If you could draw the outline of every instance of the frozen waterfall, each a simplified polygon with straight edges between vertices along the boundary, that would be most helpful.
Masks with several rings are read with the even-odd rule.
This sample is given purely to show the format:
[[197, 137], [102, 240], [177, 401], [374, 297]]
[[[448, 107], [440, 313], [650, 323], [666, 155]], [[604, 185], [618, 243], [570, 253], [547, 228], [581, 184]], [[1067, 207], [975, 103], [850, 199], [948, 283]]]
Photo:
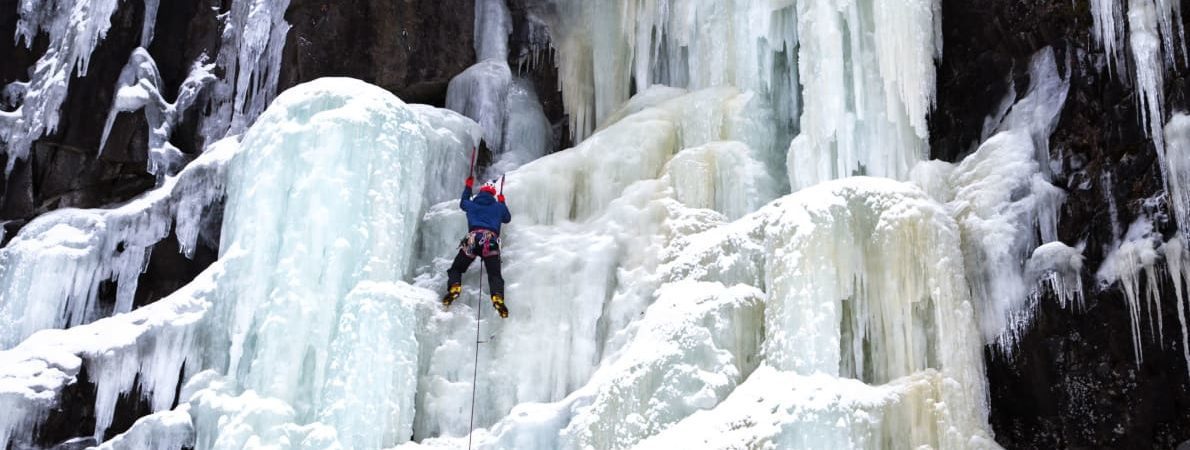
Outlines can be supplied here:
[[[1050, 48], [1037, 52], [1028, 68], [1028, 91], [1011, 90], [987, 119], [980, 145], [958, 162], [926, 161], [941, 21], [938, 0], [540, 1], [527, 11], [549, 31], [575, 146], [558, 152], [535, 85], [509, 65], [512, 16], [505, 0], [475, 1], [475, 63], [450, 81], [444, 108], [406, 104], [385, 89], [352, 79], [324, 78], [276, 94], [289, 0], [234, 0], [224, 16], [219, 53], [194, 62], [173, 103], [165, 100], [156, 64], [143, 48], [133, 53], [120, 77], [107, 126], [119, 111], [145, 111], [157, 188], [125, 204], [106, 209], [54, 211], [31, 222], [0, 251], [0, 412], [0, 449], [25, 446], [85, 372], [95, 390], [93, 444], [107, 449], [316, 449], [553, 448], [994, 448], [982, 351], [987, 343], [1010, 354], [1046, 291], [1071, 310], [1082, 305], [1083, 244], [1059, 242], [1057, 218], [1066, 193], [1051, 181], [1049, 140], [1066, 101], [1071, 78]], [[502, 257], [510, 319], [494, 316], [477, 267], [464, 278], [464, 296], [447, 311], [438, 304], [448, 264], [467, 225], [457, 200], [472, 152], [483, 141], [493, 154], [486, 176], [507, 175], [506, 195], [515, 220], [505, 228]], [[0, 128], [9, 156], [18, 156], [54, 123], [65, 87], [56, 76], [82, 68], [119, 1], [58, 0], [60, 7], [92, 5], [90, 20], [66, 30], [49, 26], [62, 18], [40, 8], [22, 8], [22, 35], [50, 29], [54, 71], [6, 89], [22, 99], [21, 110], [0, 113]], [[1136, 343], [1156, 294], [1150, 291], [1163, 260], [1174, 278], [1183, 343], [1187, 340], [1184, 296], [1190, 295], [1190, 257], [1180, 236], [1162, 243], [1146, 221], [1136, 222], [1098, 275], [1104, 284], [1123, 281]], [[159, 301], [135, 309], [136, 284], [156, 244], [175, 232], [183, 253], [191, 254], [221, 207], [219, 260], [188, 285]], [[1123, 53], [1123, 16], [1133, 20], [1130, 49], [1158, 62], [1167, 55], [1165, 14], [1177, 12], [1161, 0], [1133, 0], [1159, 9], [1127, 8], [1107, 0], [1093, 2], [1099, 40]], [[1189, 175], [1190, 118], [1181, 114], [1165, 124], [1163, 160], [1179, 220], [1190, 213], [1178, 181]], [[188, 164], [168, 142], [181, 112], [199, 106], [204, 151]], [[117, 403], [135, 394], [153, 411], [116, 435]], [[100, 301], [99, 289], [111, 280], [117, 288], [114, 306]], [[142, 46], [152, 41], [155, 20], [146, 16]]]

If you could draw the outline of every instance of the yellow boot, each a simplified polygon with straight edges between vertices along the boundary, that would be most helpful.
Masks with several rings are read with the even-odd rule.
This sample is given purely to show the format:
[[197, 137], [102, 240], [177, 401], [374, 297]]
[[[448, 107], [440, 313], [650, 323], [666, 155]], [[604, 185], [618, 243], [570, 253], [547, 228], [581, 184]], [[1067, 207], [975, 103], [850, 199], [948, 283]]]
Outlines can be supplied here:
[[448, 308], [454, 301], [458, 299], [461, 294], [461, 284], [455, 284], [450, 286], [449, 285], [448, 293], [443, 297], [442, 302], [445, 308]]
[[502, 295], [497, 294], [493, 294], [491, 298], [493, 306], [499, 314], [501, 318], [507, 318], [509, 313], [507, 308], [503, 300]]

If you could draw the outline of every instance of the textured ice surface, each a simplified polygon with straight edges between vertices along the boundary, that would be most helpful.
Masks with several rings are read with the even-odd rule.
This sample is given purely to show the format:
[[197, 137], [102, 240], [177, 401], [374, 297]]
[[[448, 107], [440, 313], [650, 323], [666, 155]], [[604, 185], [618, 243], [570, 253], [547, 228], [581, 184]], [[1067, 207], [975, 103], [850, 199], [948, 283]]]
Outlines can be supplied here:
[[1010, 106], [997, 125], [988, 127], [993, 133], [971, 154], [953, 165], [935, 161], [919, 164], [909, 177], [937, 200], [946, 203], [962, 230], [964, 263], [984, 338], [988, 343], [995, 342], [1002, 351], [1010, 352], [1018, 337], [1030, 320], [1029, 294], [1034, 282], [1026, 279], [1026, 262], [1039, 244], [1057, 241], [1058, 208], [1065, 199], [1065, 192], [1050, 183], [1048, 141], [1065, 101], [1070, 79], [1059, 76], [1053, 51], [1047, 48], [1035, 54], [1030, 65], [1030, 88], [1024, 97]]
[[[656, 269], [665, 248], [678, 238], [722, 222], [726, 214], [743, 215], [776, 195], [775, 185], [749, 142], [766, 143], [770, 115], [762, 110], [740, 107], [753, 97], [725, 87], [691, 93], [651, 104], [607, 127], [577, 147], [541, 158], [509, 173], [506, 194], [515, 219], [505, 230], [503, 260], [511, 318], [496, 324], [485, 298], [481, 307], [483, 336], [495, 336], [480, 352], [479, 384], [487, 394], [479, 397], [476, 424], [487, 428], [522, 402], [557, 402], [586, 384], [598, 366], [627, 341], [621, 332], [644, 312], [657, 288]], [[419, 338], [425, 352], [415, 437], [467, 434], [474, 343], [474, 309], [457, 305], [449, 315], [436, 315]], [[416, 284], [437, 290], [444, 288], [443, 273], [459, 237], [465, 232], [465, 220], [454, 201], [436, 205], [426, 217], [421, 239], [424, 265]], [[476, 269], [464, 281], [466, 299], [474, 299], [480, 282]]]
[[[162, 186], [116, 208], [91, 210], [63, 209], [42, 215], [26, 225], [0, 253], [0, 349], [10, 348], [34, 332], [48, 328], [63, 328], [95, 320], [106, 314], [131, 311], [139, 277], [147, 263], [152, 247], [174, 231], [184, 254], [193, 255], [205, 209], [222, 198], [224, 171], [228, 161], [239, 147], [235, 139], [227, 139], [216, 144], [175, 177], [166, 177]], [[115, 306], [98, 305], [100, 285], [107, 280], [115, 281]]]
[[512, 19], [504, 0], [480, 0], [475, 3], [475, 48], [478, 62], [451, 80], [447, 92], [446, 107], [478, 121], [483, 130], [483, 138], [494, 157], [493, 165], [484, 176], [495, 178], [543, 155], [554, 147], [552, 127], [542, 110], [532, 84], [526, 79], [514, 75], [508, 63], [508, 41], [512, 28]]
[[[95, 436], [101, 437], [110, 423], [116, 399], [138, 383], [155, 411], [170, 408], [179, 377], [214, 369], [192, 377], [181, 408], [134, 427], [120, 443], [179, 438], [176, 424], [187, 416], [195, 431], [186, 446], [238, 448], [248, 442], [276, 447], [301, 440], [307, 448], [376, 448], [401, 442], [411, 435], [417, 349], [417, 305], [434, 304], [433, 294], [396, 281], [409, 272], [413, 244], [425, 204], [433, 195], [446, 195], [427, 180], [440, 169], [429, 164], [462, 159], [446, 176], [461, 180], [478, 128], [455, 113], [405, 105], [382, 89], [355, 80], [323, 79], [294, 88], [279, 98], [243, 138], [226, 170], [226, 180], [208, 181], [207, 186], [228, 186], [220, 260], [185, 288], [145, 308], [71, 329], [41, 331], [0, 356], [6, 369], [0, 373], [0, 403], [24, 414], [3, 417], [0, 446], [25, 440], [55, 402], [56, 392], [72, 381], [84, 363], [97, 388]], [[167, 186], [146, 197], [172, 200]], [[193, 163], [177, 179], [198, 168]], [[215, 158], [220, 152], [208, 152], [202, 158]]]

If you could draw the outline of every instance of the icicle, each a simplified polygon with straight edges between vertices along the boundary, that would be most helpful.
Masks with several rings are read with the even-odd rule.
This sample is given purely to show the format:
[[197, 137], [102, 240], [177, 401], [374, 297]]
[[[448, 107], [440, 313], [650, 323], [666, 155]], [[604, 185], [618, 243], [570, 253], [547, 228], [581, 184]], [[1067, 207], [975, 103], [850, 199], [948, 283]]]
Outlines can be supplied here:
[[1186, 315], [1190, 310], [1185, 298], [1190, 289], [1190, 252], [1186, 252], [1187, 245], [1183, 235], [1179, 234], [1163, 244], [1161, 251], [1165, 257], [1174, 288], [1177, 301], [1176, 308], [1182, 333], [1182, 347], [1184, 358], [1187, 364], [1187, 373], [1190, 374], [1190, 331], [1188, 331]]
[[233, 0], [229, 11], [225, 14], [220, 49], [214, 63], [227, 76], [216, 81], [206, 106], [207, 114], [201, 120], [201, 135], [210, 142], [224, 137], [243, 133], [267, 107], [276, 95], [282, 52], [290, 26], [283, 18], [290, 0]]
[[[1156, 265], [1158, 254], [1154, 245], [1155, 236], [1151, 221], [1142, 216], [1129, 226], [1128, 231], [1119, 246], [1106, 256], [1096, 275], [1101, 288], [1109, 286], [1117, 280], [1121, 282], [1129, 312], [1135, 360], [1138, 367], [1143, 360], [1141, 327], [1144, 303], [1148, 303], [1149, 326], [1151, 331], [1155, 331], [1159, 342], [1163, 334], [1161, 322], [1160, 296]], [[1146, 292], [1141, 291], [1141, 272], [1144, 273]], [[1154, 327], [1152, 318], [1155, 308], [1158, 324]]]
[[[1043, 285], [1058, 298], [1061, 307], [1077, 310], [1085, 310], [1081, 271], [1083, 267], [1083, 256], [1081, 248], [1072, 248], [1060, 242], [1051, 242], [1035, 248], [1025, 267], [1025, 278], [1030, 285]], [[1036, 300], [1040, 296], [1040, 292], [1035, 291], [1031, 296]]]
[[142, 28], [140, 48], [148, 48], [153, 41], [159, 7], [161, 0], [144, 0], [144, 16]]
[[[658, 84], [695, 90], [726, 85], [758, 93], [775, 110], [779, 133], [785, 142], [795, 128], [800, 103], [796, 52], [798, 33], [793, 2], [772, 2], [765, 0], [702, 2], [663, 0], [591, 2], [564, 0], [546, 17], [557, 54], [560, 87], [575, 141], [580, 141], [605, 124], [605, 119], [630, 97], [633, 82], [638, 93]], [[784, 148], [771, 148], [763, 151], [783, 152]]]
[[19, 18], [17, 22], [16, 37], [18, 44], [23, 40], [26, 47], [32, 48], [35, 37], [40, 33], [46, 33], [49, 46], [31, 70], [32, 77], [28, 83], [21, 85], [22, 101], [14, 112], [0, 111], [0, 141], [7, 156], [6, 174], [11, 173], [18, 159], [26, 158], [33, 142], [45, 134], [56, 131], [61, 107], [67, 97], [69, 84], [77, 72], [78, 76], [86, 76], [91, 54], [110, 28], [112, 15], [117, 11], [120, 0], [60, 0], [38, 1], [24, 0], [18, 7]]
[[178, 98], [173, 102], [166, 101], [161, 93], [162, 81], [155, 61], [144, 48], [136, 48], [121, 73], [116, 86], [116, 93], [106, 121], [100, 144], [100, 152], [104, 149], [116, 116], [121, 112], [131, 112], [144, 109], [148, 127], [149, 141], [148, 172], [157, 176], [159, 186], [167, 176], [174, 175], [183, 164], [183, 154], [168, 141], [175, 127], [205, 87], [217, 78], [211, 73], [213, 65], [205, 64], [205, 54], [194, 63], [189, 74], [178, 89]]
[[26, 225], [0, 253], [0, 349], [10, 348], [37, 330], [68, 327], [99, 319], [102, 309], [96, 303], [101, 283], [113, 279], [117, 288], [114, 313], [131, 311], [139, 277], [145, 266], [150, 248], [167, 236], [175, 223], [179, 244], [185, 255], [192, 256], [195, 248], [202, 210], [222, 198], [222, 175], [228, 159], [239, 149], [234, 139], [215, 145], [215, 149], [192, 163], [176, 177], [168, 177], [163, 185], [122, 206], [108, 210], [84, 210], [64, 209], [42, 215]]
[[1094, 25], [1092, 29], [1094, 38], [1104, 49], [1106, 53], [1109, 72], [1118, 71], [1125, 67], [1122, 61], [1123, 55], [1119, 49], [1122, 45], [1122, 41], [1125, 36], [1125, 23], [1123, 17], [1121, 0], [1091, 0], [1090, 4]]
[[1140, 114], [1140, 121], [1148, 136], [1154, 140], [1161, 166], [1164, 168], [1164, 138], [1161, 125], [1164, 120], [1164, 82], [1165, 62], [1163, 57], [1161, 37], [1158, 30], [1158, 13], [1152, 0], [1129, 0], [1128, 16], [1129, 24], [1129, 40], [1134, 60], [1136, 89]]
[[1183, 236], [1190, 236], [1190, 192], [1187, 187], [1190, 183], [1190, 115], [1183, 113], [1176, 113], [1165, 126], [1164, 133], [1166, 140], [1162, 169], [1168, 201], [1174, 213], [1174, 218], [1180, 231]]

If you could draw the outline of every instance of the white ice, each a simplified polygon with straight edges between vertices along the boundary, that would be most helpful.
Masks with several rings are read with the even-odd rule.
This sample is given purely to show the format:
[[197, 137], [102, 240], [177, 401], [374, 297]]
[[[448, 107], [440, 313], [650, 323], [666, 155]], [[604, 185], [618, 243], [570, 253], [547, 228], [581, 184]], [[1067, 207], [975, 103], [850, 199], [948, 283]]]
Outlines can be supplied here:
[[[197, 244], [205, 210], [223, 197], [222, 182], [227, 162], [238, 148], [236, 139], [228, 139], [218, 143], [176, 176], [166, 177], [163, 185], [119, 207], [93, 210], [61, 209], [38, 217], [22, 228], [9, 244], [0, 250], [0, 349], [9, 349], [38, 330], [49, 328], [64, 328], [98, 319], [106, 313], [121, 313], [131, 311], [139, 277], [147, 264], [152, 247], [174, 231], [183, 254], [192, 256]], [[109, 280], [115, 281], [115, 307], [98, 305], [100, 284]]]
[[36, 35], [43, 33], [47, 35], [48, 48], [29, 70], [30, 81], [17, 83], [20, 87], [6, 86], [21, 92], [19, 106], [13, 111], [0, 111], [0, 147], [7, 155], [6, 174], [11, 172], [17, 160], [26, 158], [34, 141], [57, 129], [60, 109], [66, 98], [69, 84], [76, 74], [86, 76], [92, 52], [111, 27], [111, 18], [121, 2], [117, 0], [21, 0], [17, 6], [16, 42], [32, 49]]
[[[986, 340], [1009, 354], [1031, 317], [1029, 294], [1035, 281], [1026, 278], [1027, 262], [1037, 245], [1056, 241], [1058, 209], [1065, 199], [1065, 192], [1049, 182], [1049, 137], [1055, 127], [1067, 95], [1070, 79], [1059, 74], [1052, 49], [1046, 48], [1035, 54], [1030, 65], [1030, 89], [1023, 98], [1013, 103], [996, 125], [987, 127], [994, 132], [972, 153], [956, 164], [933, 161], [917, 165], [909, 177], [938, 201], [945, 202], [962, 230], [964, 264], [975, 301], [978, 320]], [[1010, 90], [1009, 96], [1015, 98], [1017, 94]]]
[[475, 2], [475, 30], [474, 34], [477, 63], [452, 79], [448, 85], [446, 107], [473, 119], [481, 125], [484, 139], [493, 156], [493, 164], [484, 175], [488, 178], [495, 178], [545, 154], [555, 146], [552, 127], [542, 110], [532, 83], [524, 78], [514, 75], [508, 63], [508, 42], [512, 27], [512, 19], [504, 0], [480, 0]]
[[219, 16], [223, 19], [221, 42], [214, 64], [225, 75], [214, 82], [201, 120], [200, 135], [209, 143], [227, 136], [242, 134], [265, 109], [276, 95], [282, 53], [290, 26], [284, 19], [290, 0], [231, 0], [229, 11]]
[[[1144, 320], [1144, 310], [1148, 311], [1150, 332], [1155, 336], [1163, 334], [1161, 328], [1160, 287], [1158, 279], [1158, 257], [1157, 247], [1160, 243], [1160, 236], [1154, 231], [1152, 221], [1143, 216], [1132, 223], [1119, 245], [1106, 256], [1097, 271], [1096, 276], [1100, 288], [1104, 288], [1117, 281], [1121, 282], [1130, 317], [1131, 332], [1135, 358], [1138, 367], [1143, 360], [1142, 343], [1142, 328]], [[1157, 324], [1152, 323], [1154, 311], [1157, 316]], [[1146, 290], [1142, 291], [1142, 275], [1145, 283]]]
[[145, 48], [136, 48], [120, 74], [112, 107], [108, 115], [100, 142], [100, 151], [103, 151], [116, 117], [120, 112], [133, 112], [143, 109], [148, 126], [149, 143], [148, 172], [158, 176], [159, 184], [168, 175], [174, 175], [184, 164], [184, 155], [168, 141], [174, 129], [205, 87], [217, 78], [211, 73], [214, 65], [204, 64], [205, 55], [193, 64], [189, 73], [178, 89], [178, 96], [174, 102], [167, 101], [161, 93], [162, 81], [155, 61]]
[[[126, 442], [175, 436], [170, 430], [187, 415], [195, 431], [186, 446], [242, 446], [246, 441], [277, 444], [301, 435], [312, 448], [382, 447], [407, 440], [412, 431], [419, 305], [435, 305], [434, 294], [399, 282], [407, 273], [425, 201], [444, 192], [428, 179], [440, 169], [429, 164], [466, 159], [480, 132], [474, 124], [451, 112], [407, 106], [384, 90], [355, 80], [323, 79], [300, 86], [279, 97], [237, 146], [233, 140], [225, 175], [205, 182], [205, 186], [228, 186], [220, 260], [183, 289], [144, 308], [71, 329], [42, 331], [1, 354], [5, 369], [0, 375], [0, 402], [19, 415], [6, 415], [0, 429], [0, 446], [25, 441], [55, 402], [56, 393], [71, 382], [84, 363], [97, 387], [95, 436], [100, 440], [111, 421], [116, 399], [139, 384], [154, 411], [169, 409], [180, 376], [189, 377], [192, 387], [175, 415], [158, 416], [122, 437]], [[447, 177], [462, 179], [466, 162], [443, 165], [455, 169]], [[196, 162], [182, 172], [178, 179], [199, 168]], [[170, 191], [152, 194], [173, 202]], [[220, 156], [211, 150], [201, 158]]]

